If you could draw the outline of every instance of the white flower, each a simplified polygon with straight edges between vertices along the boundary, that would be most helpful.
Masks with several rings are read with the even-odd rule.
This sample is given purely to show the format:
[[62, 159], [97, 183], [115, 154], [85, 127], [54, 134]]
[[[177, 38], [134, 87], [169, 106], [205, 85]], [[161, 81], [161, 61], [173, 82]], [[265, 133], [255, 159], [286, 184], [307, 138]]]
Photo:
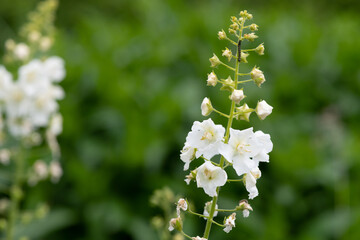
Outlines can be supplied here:
[[225, 221], [225, 228], [223, 230], [227, 233], [229, 233], [235, 225], [236, 213], [232, 213]]
[[185, 164], [184, 167], [184, 171], [188, 170], [189, 169], [189, 165], [191, 161], [195, 159], [195, 155], [196, 149], [190, 146], [186, 146], [186, 144], [181, 151], [180, 158]]
[[215, 73], [214, 72], [210, 72], [212, 73], [208, 74], [207, 83], [208, 86], [216, 86], [218, 79]]
[[28, 63], [29, 64], [24, 65], [19, 68], [19, 77], [18, 81], [21, 86], [22, 86], [24, 90], [28, 95], [32, 96], [36, 95], [43, 86], [49, 83], [49, 81], [47, 77], [44, 72], [44, 68], [43, 64], [40, 60], [36, 59]]
[[270, 138], [270, 136], [269, 134], [265, 134], [261, 131], [256, 131], [255, 134], [255, 136], [258, 141], [261, 145], [261, 151], [255, 156], [253, 158], [254, 161], [259, 163], [260, 162], [269, 162], [269, 157], [268, 153], [272, 151], [273, 147], [273, 144]]
[[1, 149], [0, 152], [0, 163], [5, 164], [3, 165], [8, 165], [10, 161], [11, 153], [8, 149]]
[[234, 90], [231, 95], [230, 98], [233, 101], [238, 104], [241, 103], [239, 102], [245, 98], [245, 96], [243, 90]]
[[258, 116], [261, 120], [264, 120], [267, 116], [271, 114], [272, 112], [273, 107], [268, 104], [267, 104], [265, 100], [261, 100], [263, 101], [258, 102], [256, 109], [256, 112]]
[[211, 162], [207, 161], [205, 163], [200, 166], [197, 170], [197, 174], [196, 179], [198, 188], [201, 187], [204, 189], [205, 193], [212, 197], [217, 196], [216, 189], [217, 187], [222, 186], [226, 183], [227, 179], [227, 175], [225, 171], [221, 168], [213, 165]]
[[9, 90], [12, 84], [12, 77], [11, 73], [8, 72], [5, 67], [0, 65], [0, 100], [5, 100], [6, 94]]
[[29, 112], [29, 108], [31, 103], [29, 98], [26, 93], [23, 87], [17, 82], [16, 82], [9, 85], [6, 94], [5, 92], [6, 112], [8, 118], [17, 118], [23, 116], [24, 116]]
[[30, 48], [24, 43], [21, 43], [17, 44], [14, 50], [14, 55], [15, 55], [17, 59], [22, 60], [26, 60], [29, 56], [30, 52]]
[[46, 75], [50, 80], [55, 82], [59, 82], [64, 79], [65, 75], [64, 60], [61, 58], [56, 56], [52, 56], [47, 59], [46, 60], [43, 64], [44, 64], [44, 71]]
[[59, 162], [57, 161], [52, 161], [49, 166], [49, 172], [51, 177], [51, 181], [54, 183], [58, 182], [62, 175], [63, 175], [63, 171], [61, 166]]
[[190, 239], [195, 240], [206, 240], [208, 239], [204, 238], [197, 236], [198, 237], [193, 237]]
[[[204, 208], [203, 215], [208, 217], [210, 215], [209, 213], [211, 210], [212, 201], [208, 201], [210, 202], [206, 202]], [[215, 211], [213, 215], [213, 217], [216, 217], [218, 215], [218, 211]], [[216, 203], [215, 208], [216, 209], [218, 209], [218, 205]], [[208, 218], [204, 218], [205, 220]]]
[[39, 179], [44, 179], [48, 176], [49, 170], [48, 172], [48, 168], [45, 162], [41, 160], [37, 160], [34, 164], [33, 168], [35, 173]]
[[16, 117], [8, 116], [7, 120], [7, 124], [10, 134], [15, 137], [23, 137], [27, 136], [31, 134], [34, 128], [34, 127], [29, 119], [20, 117]]
[[185, 199], [181, 198], [180, 198], [177, 204], [177, 209], [176, 207], [178, 218], [180, 215], [180, 210], [186, 211], [188, 207], [188, 205]]
[[205, 157], [203, 158], [211, 159], [215, 155], [219, 154], [219, 149], [223, 143], [222, 140], [224, 136], [225, 130], [222, 125], [215, 125], [211, 119], [207, 119], [202, 122], [195, 121], [193, 125], [191, 130], [187, 136], [185, 145], [190, 146], [197, 149], [196, 154], [196, 159], [202, 155]]
[[253, 168], [257, 166], [257, 163], [251, 159], [253, 157], [257, 155], [261, 149], [259, 144], [254, 136], [253, 129], [249, 128], [241, 131], [239, 130], [230, 129], [230, 138], [228, 143], [221, 146], [220, 152], [225, 158], [228, 162], [233, 163], [233, 167], [239, 176], [250, 171]]
[[210, 98], [205, 97], [202, 102], [201, 107], [201, 112], [203, 116], [208, 116], [213, 110], [213, 108], [210, 100], [208, 99]]
[[259, 168], [255, 168], [245, 175], [245, 184], [246, 188], [249, 193], [249, 199], [252, 199], [258, 196], [258, 190], [256, 186], [256, 183], [257, 179], [261, 177], [261, 172]]
[[52, 134], [56, 136], [60, 134], [62, 131], [63, 119], [61, 114], [59, 112], [52, 117], [50, 122], [49, 129]]

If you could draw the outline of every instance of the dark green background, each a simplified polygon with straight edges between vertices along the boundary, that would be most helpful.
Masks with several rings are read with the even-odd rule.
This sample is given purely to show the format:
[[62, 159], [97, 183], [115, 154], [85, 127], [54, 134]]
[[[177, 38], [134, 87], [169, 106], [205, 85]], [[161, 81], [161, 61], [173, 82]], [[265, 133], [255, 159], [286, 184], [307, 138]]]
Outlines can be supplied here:
[[[169, 186], [175, 193], [193, 199], [198, 212], [209, 198], [194, 183], [187, 187], [183, 180], [185, 173], [178, 155], [193, 121], [206, 119], [201, 116], [199, 106], [205, 96], [211, 97], [214, 107], [229, 112], [228, 94], [206, 86], [206, 75], [211, 71], [208, 59], [214, 53], [220, 54], [226, 43], [217, 39], [217, 31], [228, 28], [230, 16], [237, 15], [240, 10], [246, 9], [254, 15], [254, 22], [259, 25], [258, 42], [246, 46], [253, 47], [264, 41], [266, 50], [265, 56], [250, 55], [247, 66], [241, 66], [245, 72], [255, 65], [260, 66], [267, 80], [261, 89], [248, 84], [245, 88], [248, 104], [253, 108], [258, 99], [264, 99], [274, 107], [273, 113], [264, 121], [259, 121], [255, 115], [250, 118], [254, 128], [271, 134], [275, 149], [270, 155], [270, 164], [261, 164], [263, 175], [258, 182], [259, 196], [250, 202], [254, 209], [248, 219], [238, 218], [235, 229], [227, 235], [218, 227], [213, 226], [212, 239], [300, 239], [305, 240], [340, 239], [360, 239], [360, 154], [360, 7], [358, 1], [269, 1], [141, 0], [124, 1], [108, 0], [96, 0], [80, 1], [62, 0], [57, 13], [56, 25], [58, 29], [54, 53], [66, 60], [67, 78], [61, 83], [67, 95], [60, 105], [64, 120], [64, 131], [60, 138], [64, 176], [59, 184], [43, 183], [28, 189], [28, 197], [23, 207], [31, 207], [40, 201], [49, 202], [53, 212], [43, 221], [34, 224], [27, 233], [35, 239], [84, 239], [88, 240], [121, 239], [151, 240], [158, 238], [150, 225], [150, 218], [160, 212], [149, 205], [149, 197], [155, 189]], [[26, 14], [35, 7], [37, 0], [14, 0], [0, 2], [0, 45], [9, 37], [14, 37], [18, 29], [26, 20]], [[223, 187], [220, 197], [220, 204], [230, 207], [248, 195], [241, 183]], [[185, 228], [193, 235], [202, 235], [205, 221], [188, 216]], [[229, 71], [218, 69], [219, 76], [226, 77]], [[234, 127], [245, 128], [251, 125], [237, 122]], [[220, 117], [211, 116], [218, 123], [225, 123]]]

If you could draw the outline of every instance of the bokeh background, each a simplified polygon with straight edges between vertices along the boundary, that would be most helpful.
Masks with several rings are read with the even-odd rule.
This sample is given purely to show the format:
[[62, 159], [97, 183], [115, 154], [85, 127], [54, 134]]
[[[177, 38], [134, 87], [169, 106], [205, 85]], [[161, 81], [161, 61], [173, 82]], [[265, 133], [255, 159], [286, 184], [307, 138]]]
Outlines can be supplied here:
[[[206, 119], [200, 115], [200, 103], [205, 96], [210, 97], [214, 105], [225, 112], [229, 111], [228, 94], [206, 86], [206, 75], [211, 71], [208, 59], [213, 52], [219, 55], [228, 43], [217, 40], [217, 31], [228, 28], [230, 16], [238, 14], [240, 10], [246, 9], [254, 15], [254, 22], [259, 25], [258, 42], [246, 46], [253, 47], [264, 41], [266, 49], [265, 56], [250, 55], [247, 66], [242, 66], [245, 72], [257, 64], [264, 72], [267, 80], [261, 89], [249, 84], [245, 88], [249, 105], [254, 107], [258, 99], [264, 99], [275, 108], [273, 112], [265, 121], [259, 121], [255, 115], [251, 117], [251, 123], [235, 122], [235, 128], [251, 127], [271, 134], [275, 149], [270, 155], [270, 164], [261, 164], [263, 176], [258, 182], [259, 196], [250, 202], [254, 209], [248, 219], [239, 218], [235, 229], [227, 235], [215, 225], [212, 230], [212, 239], [292, 239], [305, 240], [340, 239], [360, 239], [360, 89], [360, 2], [355, 0], [321, 1], [268, 1], [142, 0], [93, 0], [81, 1], [61, 0], [56, 19], [57, 35], [54, 53], [66, 60], [67, 78], [62, 83], [67, 97], [60, 103], [64, 121], [64, 131], [60, 138], [64, 176], [58, 185], [44, 182], [33, 188], [28, 188], [23, 208], [30, 207], [43, 200], [51, 206], [51, 212], [46, 218], [22, 229], [32, 239], [79, 239], [94, 240], [121, 239], [147, 240], [160, 239], [150, 222], [153, 216], [162, 214], [162, 210], [150, 203], [150, 197], [157, 188], [169, 187], [175, 195], [189, 197], [197, 211], [202, 212], [204, 202], [211, 200], [193, 183], [186, 187], [179, 154], [193, 121]], [[7, 38], [15, 37], [19, 28], [26, 20], [27, 12], [35, 8], [37, 0], [0, 1], [0, 46]], [[230, 208], [248, 195], [241, 183], [223, 187], [219, 204]], [[187, 215], [184, 228], [190, 235], [201, 235], [206, 221]], [[219, 67], [218, 74], [226, 77], [229, 72]], [[214, 115], [213, 119], [219, 124], [225, 121]]]

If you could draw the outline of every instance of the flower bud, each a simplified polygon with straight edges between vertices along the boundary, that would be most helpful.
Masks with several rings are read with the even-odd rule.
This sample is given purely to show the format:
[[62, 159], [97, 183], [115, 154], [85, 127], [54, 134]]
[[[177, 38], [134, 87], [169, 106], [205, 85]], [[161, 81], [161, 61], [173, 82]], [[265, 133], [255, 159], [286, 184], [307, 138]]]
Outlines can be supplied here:
[[239, 120], [244, 120], [249, 122], [249, 118], [252, 112], [253, 111], [248, 109], [250, 109], [246, 103], [240, 107], [237, 107], [236, 110], [236, 115], [237, 113], [236, 118]]
[[172, 218], [169, 223], [169, 227], [168, 229], [169, 231], [173, 231], [174, 229], [178, 231], [182, 231], [182, 221], [180, 217], [176, 217], [178, 218]]
[[213, 53], [213, 57], [208, 60], [211, 62], [211, 67], [216, 67], [221, 63], [218, 57], [214, 54]]
[[252, 42], [253, 41], [255, 41], [253, 40], [259, 37], [253, 33], [248, 33], [250, 34], [244, 34], [244, 39], [246, 39]]
[[230, 98], [233, 101], [238, 104], [239, 104], [241, 100], [245, 98], [245, 96], [243, 92], [243, 90], [234, 90], [231, 95]]
[[258, 116], [261, 120], [264, 120], [267, 116], [271, 114], [272, 112], [273, 107], [268, 104], [267, 104], [265, 100], [261, 100], [263, 101], [258, 102], [256, 109], [256, 112]]
[[254, 67], [250, 74], [252, 79], [254, 80], [255, 84], [259, 87], [265, 82], [265, 78], [263, 72], [259, 69], [255, 67]]
[[221, 41], [222, 40], [227, 38], [226, 34], [224, 30], [222, 30], [218, 32], [218, 37]]
[[232, 92], [232, 91], [234, 87], [234, 82], [230, 76], [226, 79], [225, 78], [223, 85], [220, 89], [221, 90], [226, 90]]
[[256, 46], [255, 52], [259, 54], [260, 55], [264, 55], [264, 51], [265, 49], [263, 43], [261, 44], [257, 47]]
[[208, 116], [213, 110], [213, 108], [210, 100], [206, 97], [203, 100], [203, 101], [201, 105], [201, 112], [203, 116]]
[[236, 30], [235, 30], [231, 28], [229, 28], [229, 33], [232, 34], [236, 34]]
[[235, 23], [239, 20], [234, 16], [231, 16], [230, 21], [231, 19], [231, 22]]
[[235, 22], [234, 23], [230, 25], [230, 28], [234, 30], [238, 30], [239, 29], [239, 25]]
[[250, 54], [246, 52], [241, 52], [241, 62], [246, 63], [247, 63], [247, 58]]
[[231, 60], [233, 55], [231, 51], [231, 49], [230, 51], [227, 47], [226, 49], [221, 51], [223, 52], [222, 55], [223, 56], [228, 58], [228, 62], [229, 61]]
[[258, 29], [258, 25], [257, 25], [254, 23], [249, 26], [249, 27], [251, 31], [257, 31]]
[[210, 72], [212, 73], [208, 74], [207, 85], [210, 86], [216, 86], [216, 85], [218, 81], [218, 79], [215, 73], [214, 72]]
[[237, 205], [236, 209], [242, 211], [243, 213], [243, 217], [245, 218], [249, 216], [251, 210], [252, 212], [253, 210], [252, 208], [246, 199], [240, 201], [238, 207]]

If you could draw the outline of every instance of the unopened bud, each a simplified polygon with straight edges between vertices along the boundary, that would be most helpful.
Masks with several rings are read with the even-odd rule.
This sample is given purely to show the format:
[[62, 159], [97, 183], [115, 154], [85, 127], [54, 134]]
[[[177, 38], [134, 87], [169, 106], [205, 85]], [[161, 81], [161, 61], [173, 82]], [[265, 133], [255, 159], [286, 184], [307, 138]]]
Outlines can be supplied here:
[[234, 87], [234, 82], [230, 76], [228, 78], [223, 81], [223, 86], [219, 89], [222, 90], [226, 90], [232, 92]]
[[226, 34], [224, 30], [222, 30], [218, 32], [218, 38], [221, 40], [226, 39], [227, 35], [226, 37]]
[[238, 207], [237, 205], [236, 209], [242, 211], [243, 215], [244, 218], [245, 216], [245, 218], [249, 216], [251, 210], [252, 212], [253, 210], [252, 208], [246, 199], [240, 201]]
[[265, 82], [265, 78], [263, 72], [258, 68], [254, 67], [250, 74], [252, 79], [254, 80], [255, 84], [259, 87]]
[[254, 23], [250, 25], [249, 28], [251, 31], [257, 31], [258, 29], [258, 25], [257, 25]]
[[246, 52], [241, 52], [241, 62], [246, 63], [247, 63], [247, 58], [250, 54]]
[[210, 86], [216, 86], [216, 85], [218, 81], [218, 79], [215, 73], [214, 72], [210, 72], [212, 73], [208, 74], [207, 85]]
[[234, 90], [231, 95], [230, 98], [233, 101], [238, 104], [241, 103], [239, 102], [245, 98], [245, 96], [243, 90]]
[[239, 120], [244, 120], [249, 122], [249, 118], [253, 110], [250, 110], [250, 109], [246, 103], [240, 107], [237, 107], [236, 110], [236, 115], [237, 113], [236, 118]]
[[267, 116], [271, 114], [272, 112], [273, 107], [268, 104], [267, 104], [265, 100], [261, 100], [263, 101], [258, 102], [256, 109], [256, 112], [258, 116], [261, 120], [264, 120]]
[[201, 105], [201, 112], [203, 116], [208, 116], [213, 110], [213, 108], [211, 102], [209, 98], [205, 97], [203, 100], [202, 104]]
[[255, 41], [253, 40], [259, 37], [253, 33], [248, 33], [250, 34], [244, 34], [244, 39], [246, 39], [252, 42], [253, 41]]
[[264, 55], [264, 51], [265, 49], [263, 43], [261, 44], [257, 47], [256, 46], [255, 52], [259, 54], [260, 55]]
[[231, 49], [230, 51], [227, 47], [225, 50], [222, 50], [223, 54], [222, 52], [222, 56], [227, 57], [228, 61], [230, 61], [231, 60], [233, 55], [231, 51]]
[[217, 67], [220, 63], [221, 65], [221, 63], [218, 57], [214, 54], [213, 53], [213, 57], [209, 59], [210, 63], [211, 63], [211, 67]]
[[239, 25], [235, 22], [234, 23], [230, 25], [230, 28], [234, 30], [238, 30], [239, 29]]

